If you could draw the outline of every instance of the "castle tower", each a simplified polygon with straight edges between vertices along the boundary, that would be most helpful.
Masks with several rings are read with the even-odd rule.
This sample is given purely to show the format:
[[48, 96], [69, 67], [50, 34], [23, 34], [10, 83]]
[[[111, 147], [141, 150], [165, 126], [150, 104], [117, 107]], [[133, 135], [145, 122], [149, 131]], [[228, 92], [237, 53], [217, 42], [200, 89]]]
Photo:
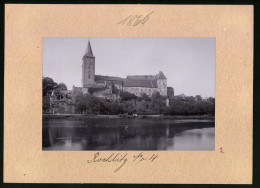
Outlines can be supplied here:
[[167, 96], [167, 79], [163, 73], [164, 72], [160, 71], [159, 72], [157, 75], [157, 83], [159, 91], [160, 94], [164, 96]]
[[91, 46], [89, 40], [88, 43], [87, 48], [85, 54], [82, 59], [82, 87], [89, 87], [89, 86], [94, 84], [95, 82], [95, 58], [92, 52]]

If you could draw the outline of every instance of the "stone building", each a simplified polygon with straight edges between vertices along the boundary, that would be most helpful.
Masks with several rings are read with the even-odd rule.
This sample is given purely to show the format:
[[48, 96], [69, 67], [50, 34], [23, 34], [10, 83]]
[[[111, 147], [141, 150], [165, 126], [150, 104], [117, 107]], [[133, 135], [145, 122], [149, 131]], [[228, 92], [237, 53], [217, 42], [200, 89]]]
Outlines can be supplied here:
[[172, 99], [174, 96], [174, 89], [171, 87], [167, 87], [167, 94], [168, 98]]
[[75, 101], [73, 97], [72, 96], [72, 91], [59, 91], [59, 93], [55, 93], [55, 91], [53, 91], [50, 97], [50, 105], [51, 113], [56, 114], [56, 113], [65, 114], [74, 114], [75, 112]]
[[159, 92], [162, 96], [167, 96], [167, 79], [161, 70], [158, 74], [154, 75], [143, 75], [127, 76], [127, 78], [125, 79], [123, 79], [123, 90], [135, 94], [136, 96], [140, 96], [144, 93], [150, 96], [155, 92]]
[[167, 79], [161, 70], [157, 75], [130, 75], [125, 78], [108, 76], [98, 75], [95, 74], [95, 57], [92, 50], [90, 42], [88, 41], [87, 49], [82, 59], [82, 87], [77, 87], [73, 86], [73, 91], [76, 90], [75, 92], [89, 93], [90, 88], [103, 88], [103, 90], [94, 92], [93, 95], [95, 96], [113, 99], [119, 98], [112, 93], [112, 84], [121, 91], [126, 91], [135, 94], [136, 96], [140, 96], [144, 93], [150, 96], [155, 92], [159, 92], [163, 96], [167, 96]]

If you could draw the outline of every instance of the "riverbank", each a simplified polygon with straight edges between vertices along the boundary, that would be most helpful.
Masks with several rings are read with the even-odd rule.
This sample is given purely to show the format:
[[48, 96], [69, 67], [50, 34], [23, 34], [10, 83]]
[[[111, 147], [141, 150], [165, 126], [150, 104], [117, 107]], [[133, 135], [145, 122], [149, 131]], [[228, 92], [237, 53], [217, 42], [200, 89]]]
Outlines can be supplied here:
[[123, 115], [93, 115], [87, 114], [89, 115], [77, 114], [43, 114], [43, 120], [54, 119], [82, 120], [91, 119], [136, 119], [179, 119], [177, 120], [186, 119], [190, 119], [209, 120], [214, 120], [215, 118], [215, 116], [209, 115], [172, 115], [168, 116], [164, 115]]

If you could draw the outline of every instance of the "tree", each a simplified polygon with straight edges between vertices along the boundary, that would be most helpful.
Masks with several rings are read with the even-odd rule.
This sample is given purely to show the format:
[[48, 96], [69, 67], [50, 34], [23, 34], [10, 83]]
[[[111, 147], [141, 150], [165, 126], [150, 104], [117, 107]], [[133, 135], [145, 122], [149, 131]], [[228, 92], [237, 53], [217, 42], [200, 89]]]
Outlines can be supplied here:
[[58, 89], [62, 90], [63, 91], [67, 91], [67, 86], [63, 83], [59, 83], [58, 85]]
[[125, 91], [121, 91], [120, 94], [121, 101], [126, 101], [133, 100], [137, 99], [137, 96], [131, 93]]
[[109, 115], [110, 113], [111, 115], [111, 102], [105, 99], [104, 99], [102, 103], [101, 104], [101, 113]]
[[166, 106], [165, 99], [166, 101], [166, 97], [162, 96], [161, 96], [159, 92], [155, 92], [154, 94], [153, 92], [151, 99], [151, 103], [150, 107], [152, 108], [155, 113], [161, 113], [165, 110]]
[[90, 105], [92, 101], [91, 102], [91, 97], [90, 95], [86, 95], [80, 94], [82, 95], [78, 95], [75, 100], [76, 110], [77, 111], [81, 113], [86, 112], [88, 110], [89, 110]]
[[200, 95], [196, 95], [195, 97], [197, 101], [202, 101], [202, 97]]
[[136, 102], [136, 109], [137, 113], [146, 113], [149, 107], [149, 103], [147, 101], [144, 100]]
[[141, 98], [140, 96], [140, 100], [149, 101], [150, 101], [150, 100], [149, 96], [145, 93], [142, 93]]
[[134, 104], [133, 101], [126, 101], [119, 103], [119, 111], [123, 113], [134, 114], [132, 113], [136, 112], [136, 109]]
[[53, 81], [54, 80], [48, 77], [43, 77], [42, 82], [43, 82], [42, 85], [43, 83], [42, 88], [42, 92], [43, 96], [50, 95], [51, 95], [52, 91], [57, 88], [58, 84], [57, 83]]
[[200, 95], [198, 95], [194, 97], [192, 96], [187, 96], [183, 97], [179, 96], [175, 96], [170, 102], [170, 106], [165, 110], [165, 114], [170, 114], [189, 115], [197, 115], [210, 114], [214, 114], [215, 112], [215, 99], [211, 97], [207, 99], [203, 99]]
[[206, 99], [208, 100], [207, 101], [213, 104], [215, 104], [215, 98], [211, 97], [210, 97]]
[[50, 107], [50, 97], [48, 96], [43, 96], [43, 109], [46, 113], [49, 109]]

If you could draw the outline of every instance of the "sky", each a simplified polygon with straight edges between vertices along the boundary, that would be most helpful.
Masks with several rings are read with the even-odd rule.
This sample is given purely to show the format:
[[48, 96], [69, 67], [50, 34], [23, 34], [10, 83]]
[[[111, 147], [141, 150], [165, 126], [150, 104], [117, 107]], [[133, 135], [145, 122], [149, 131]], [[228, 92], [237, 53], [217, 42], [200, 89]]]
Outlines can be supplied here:
[[85, 38], [45, 37], [43, 40], [43, 77], [49, 77], [58, 83], [65, 83], [70, 91], [73, 85], [80, 87], [82, 86], [81, 82], [82, 76], [81, 74], [82, 58], [86, 51], [88, 40], [90, 40], [92, 51], [95, 57], [95, 74], [99, 75], [118, 76], [124, 78], [128, 75], [155, 75], [161, 70], [167, 78], [167, 83], [168, 87], [173, 87], [176, 95], [183, 94], [190, 96], [200, 95], [203, 97], [215, 97], [215, 38]]

